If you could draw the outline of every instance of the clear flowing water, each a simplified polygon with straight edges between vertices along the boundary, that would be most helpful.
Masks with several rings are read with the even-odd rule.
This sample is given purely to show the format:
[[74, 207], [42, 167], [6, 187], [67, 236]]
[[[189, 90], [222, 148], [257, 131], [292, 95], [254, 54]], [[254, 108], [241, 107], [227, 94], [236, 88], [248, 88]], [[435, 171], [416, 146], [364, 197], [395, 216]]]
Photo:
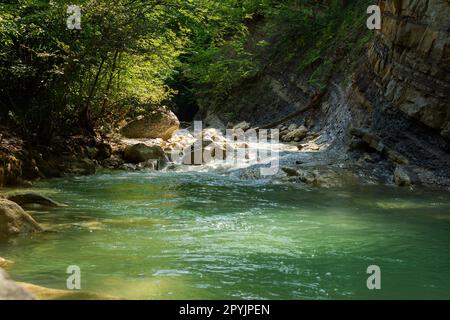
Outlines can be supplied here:
[[[137, 173], [102, 173], [95, 176], [48, 180], [39, 184], [38, 189], [69, 205], [65, 208], [32, 211], [32, 215], [41, 223], [55, 231], [16, 239], [0, 245], [0, 256], [15, 260], [15, 264], [9, 271], [16, 280], [64, 290], [66, 283], [68, 265], [80, 265], [82, 289], [130, 299], [315, 299], [396, 298], [450, 298], [450, 199], [448, 193], [425, 192], [386, 187], [367, 187], [340, 190], [306, 189], [298, 185], [276, 185], [261, 181], [238, 181], [227, 175], [195, 172]], [[370, 265], [380, 265], [382, 290], [372, 291], [366, 289], [367, 269]]]

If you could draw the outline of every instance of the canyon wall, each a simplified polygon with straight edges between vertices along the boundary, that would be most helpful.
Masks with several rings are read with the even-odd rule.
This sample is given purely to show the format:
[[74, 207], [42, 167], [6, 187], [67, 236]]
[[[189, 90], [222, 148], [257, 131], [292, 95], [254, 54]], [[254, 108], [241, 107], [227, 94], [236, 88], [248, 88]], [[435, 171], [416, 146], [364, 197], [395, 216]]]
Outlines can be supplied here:
[[[383, 0], [378, 2], [382, 11], [382, 26], [368, 52], [368, 67], [367, 74], [372, 76], [371, 80], [378, 88], [379, 99], [376, 103], [388, 103], [392, 107], [401, 111], [405, 116], [416, 120], [439, 133], [448, 140], [450, 139], [450, 6], [449, 0]], [[364, 86], [368, 81], [360, 81], [357, 85], [364, 95], [368, 90]], [[364, 70], [358, 77], [366, 77]]]

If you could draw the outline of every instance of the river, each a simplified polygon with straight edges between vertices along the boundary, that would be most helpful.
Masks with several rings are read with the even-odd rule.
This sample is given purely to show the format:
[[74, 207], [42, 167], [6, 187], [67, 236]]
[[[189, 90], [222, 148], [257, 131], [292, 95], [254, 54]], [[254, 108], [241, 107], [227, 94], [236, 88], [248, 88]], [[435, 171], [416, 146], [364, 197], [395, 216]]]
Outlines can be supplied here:
[[[447, 193], [417, 191], [385, 186], [365, 186], [332, 190], [311, 188], [294, 184], [276, 184], [263, 180], [240, 180], [226, 173], [190, 171], [180, 172], [120, 172], [104, 171], [94, 176], [51, 179], [37, 183], [35, 189], [69, 205], [54, 209], [32, 209], [32, 216], [46, 227], [55, 231], [17, 238], [6, 244], [0, 244], [0, 255], [16, 262], [9, 271], [15, 280], [65, 290], [68, 265], [80, 266], [82, 289], [129, 299], [340, 299], [375, 298], [401, 299], [412, 298], [450, 298], [450, 199]], [[368, 290], [366, 281], [369, 276], [366, 271], [371, 264], [381, 268], [381, 290]]]

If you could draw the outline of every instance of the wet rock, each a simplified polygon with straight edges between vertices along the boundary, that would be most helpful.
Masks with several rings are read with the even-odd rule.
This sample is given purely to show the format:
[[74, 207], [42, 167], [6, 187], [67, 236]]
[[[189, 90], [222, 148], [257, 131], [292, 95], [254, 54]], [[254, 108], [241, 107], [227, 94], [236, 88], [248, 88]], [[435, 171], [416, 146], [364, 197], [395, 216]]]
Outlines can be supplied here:
[[70, 174], [82, 176], [85, 175], [94, 175], [96, 172], [96, 164], [91, 160], [87, 158], [83, 158], [85, 159], [79, 159], [68, 162], [67, 164], [63, 164], [64, 168], [65, 167], [64, 171]]
[[288, 177], [296, 176], [300, 176], [299, 175], [298, 171], [292, 168], [286, 167], [282, 167], [281, 169], [286, 173]]
[[136, 120], [131, 122], [124, 127], [121, 132], [125, 137], [130, 138], [145, 138], [152, 139], [161, 138], [165, 140], [170, 139], [175, 131], [179, 129], [180, 123], [178, 119], [174, 113], [168, 110], [164, 109], [158, 109], [149, 115], [141, 119]]
[[115, 169], [119, 168], [124, 164], [124, 160], [120, 157], [116, 155], [114, 155], [109, 158], [102, 161], [101, 164], [104, 167], [110, 169]]
[[348, 185], [354, 185], [359, 183], [358, 179], [354, 175], [352, 172], [346, 170], [338, 169], [299, 169], [298, 172], [299, 180], [302, 182], [312, 186], [324, 188], [337, 188]]
[[138, 168], [136, 164], [127, 163], [123, 163], [125, 164], [121, 165], [119, 169], [127, 171], [134, 171], [138, 170]]
[[21, 286], [14, 282], [4, 270], [0, 268], [0, 300], [33, 300], [37, 299], [34, 296]]
[[408, 173], [405, 167], [401, 166], [397, 166], [394, 172], [394, 179], [395, 183], [399, 186], [411, 186], [412, 182], [411, 178]]
[[39, 232], [43, 230], [35, 220], [27, 213], [16, 203], [6, 199], [0, 199], [0, 238], [6, 238], [14, 236], [21, 234]]
[[157, 160], [147, 160], [147, 161], [140, 163], [137, 165], [137, 169], [144, 169], [159, 170], [159, 161]]
[[20, 206], [32, 204], [38, 204], [43, 206], [52, 207], [63, 207], [67, 205], [55, 201], [45, 196], [35, 193], [25, 193], [23, 194], [15, 194], [8, 196], [8, 200], [12, 201], [20, 205]]
[[141, 143], [135, 145], [127, 146], [124, 151], [124, 160], [128, 163], [137, 164], [151, 160], [157, 160], [162, 162], [166, 162], [167, 158], [164, 151], [161, 147], [157, 145], [151, 146]]
[[13, 265], [14, 263], [15, 262], [1, 257], [0, 258], [0, 268], [7, 268]]

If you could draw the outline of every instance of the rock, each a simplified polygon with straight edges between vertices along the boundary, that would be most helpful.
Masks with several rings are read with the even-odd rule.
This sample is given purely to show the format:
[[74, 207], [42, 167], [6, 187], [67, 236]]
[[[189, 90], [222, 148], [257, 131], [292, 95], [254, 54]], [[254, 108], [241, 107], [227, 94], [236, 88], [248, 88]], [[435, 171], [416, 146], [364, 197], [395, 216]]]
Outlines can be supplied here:
[[201, 165], [210, 162], [214, 160], [225, 160], [227, 155], [227, 151], [231, 150], [231, 146], [228, 146], [224, 143], [220, 143], [214, 142], [209, 144], [204, 148], [199, 148], [194, 144], [188, 147], [184, 150], [184, 154], [182, 160], [182, 164], [187, 165]]
[[369, 132], [369, 131], [359, 128], [352, 128], [350, 131], [351, 134], [358, 139], [353, 139], [351, 143], [350, 147], [354, 149], [364, 149], [364, 145], [378, 152], [391, 161], [398, 164], [405, 165], [409, 164], [409, 160], [398, 152], [393, 149], [386, 146], [382, 139], [378, 136]]
[[95, 162], [87, 158], [83, 158], [85, 159], [79, 159], [70, 161], [66, 164], [64, 164], [65, 169], [63, 170], [70, 174], [81, 176], [86, 175], [94, 175], [96, 172], [96, 167]]
[[137, 166], [138, 165], [129, 163], [125, 163], [119, 167], [119, 169], [127, 171], [134, 171], [138, 170]]
[[88, 146], [88, 147], [85, 148], [85, 152], [90, 159], [94, 159], [96, 156], [98, 152], [98, 149], [97, 148]]
[[13, 265], [14, 263], [15, 262], [1, 257], [0, 258], [0, 268], [7, 268]]
[[[448, 30], [450, 23], [450, 2], [445, 0], [431, 0], [426, 2], [417, 0], [399, 1], [390, 0], [379, 2], [383, 19], [382, 28], [376, 34], [372, 45], [368, 47], [367, 53], [369, 70], [361, 70], [361, 75], [381, 89], [378, 95], [383, 97], [390, 105], [403, 113], [404, 117], [411, 117], [440, 133], [445, 137], [447, 133], [446, 129], [450, 123], [450, 110], [448, 102], [450, 97], [450, 79], [449, 75], [450, 57]], [[366, 89], [371, 87], [367, 82], [355, 81], [361, 92], [368, 96], [372, 95]]]
[[412, 182], [410, 177], [406, 169], [402, 166], [397, 166], [394, 172], [394, 180], [397, 186], [411, 186]]
[[167, 158], [164, 151], [161, 147], [157, 145], [151, 146], [141, 143], [133, 145], [127, 146], [124, 151], [124, 160], [128, 163], [137, 164], [151, 160], [157, 160], [163, 162], [167, 162]]
[[149, 160], [158, 159], [164, 157], [164, 152], [162, 148], [158, 146], [149, 146], [145, 144], [141, 143], [139, 144], [131, 145], [126, 147], [124, 151], [124, 159], [126, 163], [138, 164]]
[[39, 159], [38, 163], [38, 167], [40, 171], [45, 177], [52, 178], [62, 177], [63, 176], [63, 172], [61, 170], [58, 166], [55, 160], [51, 159], [52, 160], [47, 160]]
[[0, 300], [33, 300], [37, 299], [34, 296], [21, 286], [14, 282], [4, 270], [0, 268]]
[[289, 131], [292, 131], [298, 128], [299, 127], [295, 124], [291, 124], [288, 128]]
[[0, 238], [6, 238], [17, 235], [27, 233], [31, 233], [43, 231], [43, 230], [35, 220], [27, 213], [16, 203], [6, 199], [0, 199]]
[[329, 169], [304, 169], [298, 170], [298, 176], [299, 180], [305, 183], [316, 187], [327, 188], [338, 188], [347, 185], [354, 185], [359, 183], [357, 177], [352, 173], [346, 170], [342, 170], [336, 169], [337, 170]]
[[205, 125], [210, 128], [214, 128], [223, 132], [225, 132], [226, 128], [226, 126], [222, 120], [221, 120], [217, 114], [211, 113], [213, 114], [208, 114], [206, 118], [203, 120]]
[[152, 139], [161, 138], [165, 140], [170, 139], [175, 131], [179, 129], [180, 123], [178, 119], [174, 113], [168, 110], [164, 109], [158, 109], [149, 115], [137, 120], [131, 122], [126, 125], [121, 131], [122, 135], [128, 138], [145, 138]]
[[242, 122], [234, 126], [233, 129], [234, 131], [238, 130], [242, 130], [245, 131], [249, 129], [250, 129], [251, 125], [251, 124], [245, 121]]
[[159, 170], [159, 161], [157, 160], [147, 160], [147, 161], [140, 163], [137, 165], [137, 169], [144, 169]]
[[298, 171], [292, 168], [284, 167], [280, 168], [286, 173], [288, 177], [296, 176], [300, 176], [299, 175]]
[[290, 131], [285, 135], [284, 134], [283, 140], [287, 142], [293, 141], [297, 141], [297, 142], [303, 139], [307, 136], [308, 130], [306, 127], [302, 126], [294, 130]]
[[203, 160], [203, 149], [197, 147], [193, 144], [185, 149], [183, 153], [182, 164], [187, 165], [201, 165], [204, 163]]
[[101, 161], [102, 161], [111, 157], [112, 153], [112, 146], [106, 143], [102, 143], [97, 146], [97, 152], [95, 156], [95, 159]]
[[119, 168], [124, 164], [124, 160], [120, 157], [116, 155], [114, 155], [109, 158], [102, 161], [101, 164], [104, 167], [110, 169], [114, 169]]
[[20, 205], [21, 206], [31, 204], [38, 204], [43, 206], [52, 207], [63, 207], [67, 205], [55, 201], [49, 198], [39, 194], [35, 193], [25, 193], [23, 194], [14, 194], [7, 197], [7, 199], [16, 203]]

